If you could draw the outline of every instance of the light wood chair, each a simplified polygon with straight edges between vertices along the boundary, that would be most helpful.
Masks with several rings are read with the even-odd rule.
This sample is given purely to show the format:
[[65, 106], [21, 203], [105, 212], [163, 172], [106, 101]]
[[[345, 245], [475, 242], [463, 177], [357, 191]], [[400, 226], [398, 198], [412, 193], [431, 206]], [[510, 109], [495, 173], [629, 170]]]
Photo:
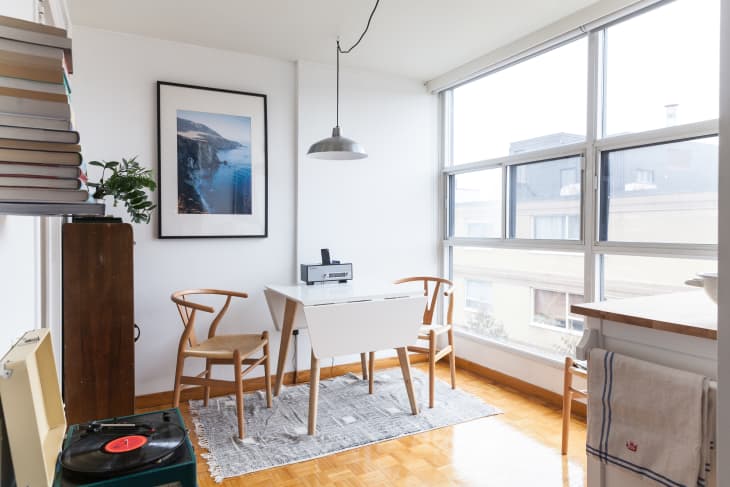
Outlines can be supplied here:
[[[423, 282], [424, 294], [427, 298], [418, 339], [428, 341], [428, 348], [420, 346], [408, 346], [407, 351], [428, 355], [429, 369], [429, 407], [433, 408], [434, 404], [435, 364], [448, 354], [450, 366], [452, 389], [455, 389], [456, 382], [454, 340], [453, 335], [453, 310], [454, 304], [453, 283], [446, 279], [436, 277], [420, 276], [402, 278], [394, 282], [398, 284], [413, 282]], [[433, 318], [438, 302], [438, 298], [441, 293], [448, 299], [446, 324], [433, 324]], [[374, 352], [369, 352], [369, 393], [372, 394], [374, 385]], [[448, 337], [448, 345], [440, 349], [436, 349], [438, 337], [445, 333]], [[446, 287], [442, 292], [442, 286]]]
[[[216, 335], [216, 329], [229, 307], [233, 297], [248, 298], [247, 293], [210, 289], [195, 289], [176, 292], [171, 295], [172, 301], [176, 304], [184, 326], [178, 349], [174, 391], [173, 407], [178, 407], [183, 384], [204, 386], [204, 406], [208, 405], [211, 386], [235, 386], [238, 422], [239, 438], [243, 439], [245, 435], [245, 424], [243, 414], [243, 377], [255, 367], [263, 363], [267, 403], [267, 407], [272, 407], [272, 394], [270, 376], [268, 331], [256, 334]], [[215, 313], [213, 307], [189, 301], [189, 296], [206, 295], [225, 296], [225, 303], [209, 325], [208, 338], [199, 342], [196, 337], [194, 328], [197, 312]], [[189, 357], [202, 358], [206, 361], [205, 370], [196, 376], [183, 376], [184, 360]], [[234, 381], [211, 379], [212, 366], [221, 364], [234, 365]], [[251, 356], [261, 351], [260, 358]], [[242, 370], [244, 364], [249, 366]]]
[[585, 369], [581, 367], [570, 357], [565, 357], [564, 376], [563, 406], [562, 411], [562, 439], [561, 454], [566, 455], [568, 448], [569, 433], [571, 414], [572, 402], [574, 398], [587, 398], [587, 391], [573, 387], [573, 377], [576, 376], [586, 379], [588, 374]]

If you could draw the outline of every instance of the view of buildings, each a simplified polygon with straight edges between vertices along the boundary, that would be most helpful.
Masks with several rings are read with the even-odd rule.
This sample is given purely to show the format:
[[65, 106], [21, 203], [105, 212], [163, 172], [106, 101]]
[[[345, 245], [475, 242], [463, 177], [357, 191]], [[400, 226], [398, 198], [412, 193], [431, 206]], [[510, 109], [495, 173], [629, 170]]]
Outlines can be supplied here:
[[[453, 274], [458, 288], [455, 321], [474, 333], [555, 357], [572, 353], [583, 328], [583, 319], [568, 312], [571, 304], [583, 302], [584, 257], [582, 253], [461, 246], [453, 248]], [[600, 241], [697, 243], [710, 244], [717, 242], [717, 137], [705, 138], [603, 153], [599, 183], [599, 213], [597, 234]], [[581, 199], [591, 195], [583, 183], [581, 156], [508, 167], [507, 238], [581, 240]], [[707, 260], [613, 255], [599, 256], [601, 296], [606, 299], [688, 290], [684, 282], [699, 272], [716, 270], [716, 260]], [[502, 198], [501, 167], [470, 173], [457, 174], [455, 178], [453, 232], [454, 237], [479, 238], [500, 237]], [[576, 142], [577, 135], [556, 134], [512, 144], [511, 153], [538, 148], [540, 144], [556, 145]]]

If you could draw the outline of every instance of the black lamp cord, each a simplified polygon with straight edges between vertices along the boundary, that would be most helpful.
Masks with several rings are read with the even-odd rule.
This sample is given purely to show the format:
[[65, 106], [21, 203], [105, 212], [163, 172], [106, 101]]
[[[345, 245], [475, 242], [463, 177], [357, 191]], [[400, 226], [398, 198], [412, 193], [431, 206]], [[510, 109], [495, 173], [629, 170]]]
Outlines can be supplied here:
[[339, 58], [339, 54], [347, 54], [357, 47], [367, 33], [376, 10], [379, 4], [380, 0], [376, 0], [375, 4], [368, 19], [366, 26], [364, 30], [356, 42], [348, 49], [344, 50], [341, 48], [339, 38], [337, 40], [337, 53], [336, 70], [337, 74], [336, 91], [336, 126], [339, 127], [339, 81], [340, 77]]

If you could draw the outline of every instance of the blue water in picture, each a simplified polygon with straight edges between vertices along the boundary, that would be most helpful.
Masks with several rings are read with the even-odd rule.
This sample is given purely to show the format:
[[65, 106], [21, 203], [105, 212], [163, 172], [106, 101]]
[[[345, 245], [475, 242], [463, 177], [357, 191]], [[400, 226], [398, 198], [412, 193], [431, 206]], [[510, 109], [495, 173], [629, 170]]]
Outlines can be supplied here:
[[250, 151], [250, 117], [246, 117], [186, 111], [178, 111], [178, 213], [228, 214], [252, 214], [252, 169]]

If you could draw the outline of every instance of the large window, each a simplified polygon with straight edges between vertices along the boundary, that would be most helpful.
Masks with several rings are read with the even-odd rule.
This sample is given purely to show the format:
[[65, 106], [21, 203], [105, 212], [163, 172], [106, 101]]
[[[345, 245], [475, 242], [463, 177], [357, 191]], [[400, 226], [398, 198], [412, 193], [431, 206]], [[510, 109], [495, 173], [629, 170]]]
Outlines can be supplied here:
[[587, 42], [584, 38], [457, 88], [453, 90], [453, 164], [462, 164], [584, 141], [586, 116]]
[[719, 0], [678, 0], [665, 2], [581, 34], [555, 48], [504, 64], [500, 69], [444, 92], [446, 207], [445, 247], [450, 273], [457, 286], [455, 320], [459, 331], [555, 359], [572, 352], [584, 326], [583, 318], [571, 313], [571, 306], [582, 302], [694, 290], [683, 283], [696, 273], [717, 270], [717, 132], [719, 47]]

